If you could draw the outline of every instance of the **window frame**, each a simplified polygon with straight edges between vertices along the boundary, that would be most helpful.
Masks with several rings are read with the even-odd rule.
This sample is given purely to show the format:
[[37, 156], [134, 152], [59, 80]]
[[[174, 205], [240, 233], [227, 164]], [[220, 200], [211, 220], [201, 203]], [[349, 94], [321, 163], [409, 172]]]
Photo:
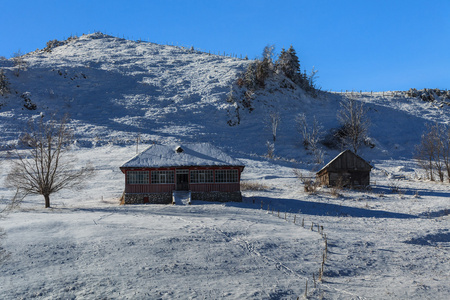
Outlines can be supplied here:
[[214, 170], [208, 169], [201, 169], [199, 170], [190, 170], [189, 179], [191, 184], [199, 184], [210, 183], [214, 183]]
[[215, 183], [239, 183], [239, 171], [236, 169], [218, 169], [220, 170], [215, 170]]
[[126, 183], [129, 185], [142, 185], [149, 184], [150, 180], [149, 177], [149, 171], [135, 170], [131, 170], [133, 171], [127, 171], [126, 174]]
[[[174, 170], [152, 170], [150, 175], [150, 183], [153, 184], [175, 184], [175, 181]], [[160, 179], [164, 178], [164, 180]]]

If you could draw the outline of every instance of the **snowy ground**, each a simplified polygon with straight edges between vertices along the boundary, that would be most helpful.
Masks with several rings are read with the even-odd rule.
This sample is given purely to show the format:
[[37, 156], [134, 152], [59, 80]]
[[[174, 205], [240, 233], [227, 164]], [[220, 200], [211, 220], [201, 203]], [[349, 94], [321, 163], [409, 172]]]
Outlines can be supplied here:
[[[2, 245], [11, 255], [1, 267], [0, 293], [4, 299], [29, 298], [154, 298], [169, 299], [179, 298], [222, 299], [295, 299], [304, 295], [306, 280], [310, 298], [337, 299], [445, 299], [450, 295], [449, 260], [450, 238], [448, 208], [450, 193], [446, 185], [415, 180], [414, 164], [398, 169], [399, 161], [379, 161], [373, 174], [371, 191], [341, 191], [341, 197], [334, 197], [324, 188], [316, 195], [305, 194], [292, 170], [299, 167], [294, 163], [246, 157], [241, 158], [246, 165], [243, 180], [264, 184], [266, 191], [244, 191], [245, 203], [218, 204], [195, 201], [189, 206], [153, 205], [118, 206], [118, 199], [122, 190], [123, 176], [118, 168], [124, 157], [134, 155], [135, 147], [104, 146], [96, 148], [75, 150], [78, 161], [83, 164], [95, 156], [96, 176], [83, 190], [75, 192], [66, 191], [53, 196], [51, 209], [46, 210], [40, 197], [28, 197], [21, 208], [8, 215], [0, 224], [7, 233]], [[329, 245], [323, 280], [314, 287], [313, 276], [317, 279], [323, 256], [324, 238], [316, 229], [322, 225]], [[10, 192], [2, 188], [2, 194], [5, 198]]]
[[[0, 298], [5, 299], [68, 299], [129, 298], [172, 299], [177, 298], [222, 299], [294, 299], [304, 296], [307, 281], [309, 297], [328, 299], [448, 299], [450, 295], [450, 266], [449, 185], [419, 180], [422, 176], [412, 156], [427, 123], [450, 124], [450, 105], [440, 101], [425, 102], [401, 92], [359, 93], [320, 93], [319, 98], [312, 98], [299, 89], [280, 88], [279, 82], [266, 82], [266, 89], [256, 91], [251, 110], [240, 108], [240, 125], [230, 127], [226, 122], [236, 117], [234, 106], [226, 101], [231, 86], [250, 61], [208, 54], [181, 48], [120, 39], [99, 34], [84, 35], [49, 52], [38, 51], [25, 55], [27, 69], [17, 77], [11, 60], [0, 60], [0, 65], [10, 83], [11, 93], [0, 98], [0, 157], [13, 146], [29, 119], [69, 113], [76, 138], [75, 157], [79, 166], [91, 160], [97, 172], [82, 190], [65, 191], [51, 197], [52, 209], [44, 209], [42, 196], [27, 197], [20, 208], [0, 221], [6, 236], [0, 243], [11, 255], [0, 268]], [[192, 206], [118, 205], [123, 188], [124, 178], [118, 167], [136, 153], [135, 141], [139, 138], [141, 149], [154, 142], [208, 142], [245, 162], [244, 181], [256, 182], [266, 186], [264, 191], [244, 191], [244, 203], [218, 204], [194, 201]], [[341, 191], [339, 197], [334, 197], [329, 189], [322, 189], [315, 195], [305, 194], [293, 171], [298, 168], [305, 174], [318, 169], [311, 154], [303, 148], [295, 117], [304, 113], [309, 123], [316, 117], [327, 135], [339, 126], [336, 116], [340, 101], [347, 96], [365, 103], [371, 123], [368, 134], [374, 147], [361, 147], [359, 154], [374, 166], [371, 179], [372, 191]], [[274, 111], [281, 117], [275, 145], [275, 160], [266, 160], [267, 142], [273, 140], [267, 116]], [[0, 168], [0, 199], [4, 203], [12, 194], [3, 186], [9, 165], [7, 160]], [[322, 263], [325, 237], [316, 230], [323, 227], [328, 247], [323, 280], [314, 287]], [[325, 163], [342, 150], [323, 147]], [[37, 106], [37, 110], [26, 110], [26, 95]]]

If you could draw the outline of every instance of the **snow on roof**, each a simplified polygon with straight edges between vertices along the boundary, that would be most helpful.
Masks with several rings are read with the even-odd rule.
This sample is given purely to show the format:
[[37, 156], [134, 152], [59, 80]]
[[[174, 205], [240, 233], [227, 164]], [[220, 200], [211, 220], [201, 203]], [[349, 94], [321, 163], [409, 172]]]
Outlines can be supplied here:
[[142, 152], [138, 154], [121, 166], [121, 168], [152, 167], [167, 167], [190, 166], [244, 166], [242, 162], [229, 156], [222, 151], [208, 143], [188, 143], [186, 144], [182, 144], [152, 145]]

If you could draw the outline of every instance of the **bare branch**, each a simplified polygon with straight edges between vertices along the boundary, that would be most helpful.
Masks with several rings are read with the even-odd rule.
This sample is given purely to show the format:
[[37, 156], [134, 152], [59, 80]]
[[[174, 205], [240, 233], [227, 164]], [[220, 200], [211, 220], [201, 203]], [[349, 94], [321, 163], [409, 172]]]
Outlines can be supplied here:
[[276, 140], [278, 127], [280, 122], [280, 116], [278, 112], [271, 112], [269, 115], [270, 126], [272, 133], [273, 142], [277, 141]]
[[443, 182], [446, 174], [450, 183], [450, 129], [446, 126], [437, 123], [433, 125], [429, 124], [426, 125], [427, 131], [422, 135], [420, 144], [416, 146], [416, 151], [415, 155], [420, 165], [426, 173], [426, 177], [432, 181], [435, 181], [435, 174], [441, 182]]
[[88, 165], [78, 170], [74, 168], [74, 160], [68, 155], [69, 148], [73, 140], [73, 136], [70, 130], [67, 126], [67, 120], [65, 117], [59, 122], [52, 120], [45, 122], [42, 117], [38, 122], [30, 122], [28, 132], [21, 137], [22, 144], [27, 148], [24, 155], [16, 149], [16, 158], [13, 162], [13, 167], [7, 178], [7, 186], [17, 188], [17, 195], [39, 194], [44, 196], [45, 200], [45, 207], [50, 207], [50, 195], [64, 189], [70, 189], [80, 185], [85, 179], [93, 173], [93, 167]]
[[348, 98], [341, 102], [341, 108], [338, 112], [337, 117], [342, 126], [342, 130], [340, 132], [340, 137], [342, 142], [344, 146], [349, 147], [356, 153], [367, 137], [370, 122], [367, 116], [367, 110], [362, 103], [358, 103], [352, 98]]

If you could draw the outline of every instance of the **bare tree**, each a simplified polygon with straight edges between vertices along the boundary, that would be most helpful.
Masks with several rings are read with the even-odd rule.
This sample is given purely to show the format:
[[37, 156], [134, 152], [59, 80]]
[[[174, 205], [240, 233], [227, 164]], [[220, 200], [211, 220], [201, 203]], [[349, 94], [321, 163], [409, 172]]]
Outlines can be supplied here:
[[436, 147], [435, 142], [436, 140], [434, 134], [429, 125], [427, 125], [427, 132], [422, 135], [420, 144], [416, 146], [416, 156], [418, 160], [420, 165], [425, 172], [428, 179], [434, 182], [434, 161], [436, 156], [435, 149]]
[[44, 196], [46, 208], [50, 207], [50, 195], [63, 189], [78, 187], [87, 177], [93, 173], [93, 168], [89, 165], [76, 170], [74, 167], [74, 161], [69, 154], [70, 147], [73, 141], [73, 136], [71, 131], [67, 126], [67, 119], [63, 118], [59, 123], [54, 120], [45, 123], [42, 116], [37, 122], [30, 122], [29, 127], [29, 131], [21, 136], [21, 141], [26, 148], [24, 154], [16, 149], [15, 153], [18, 158], [12, 161], [12, 168], [7, 178], [7, 186], [16, 188], [19, 195], [25, 196], [29, 194], [39, 194]]
[[[9, 257], [9, 253], [0, 245], [0, 265]], [[5, 237], [5, 233], [3, 229], [1, 227], [0, 229], [0, 241]]]
[[340, 102], [341, 108], [338, 112], [337, 117], [343, 128], [339, 132], [341, 140], [344, 146], [349, 147], [356, 153], [367, 137], [370, 122], [367, 115], [367, 111], [362, 102], [357, 104], [357, 101], [350, 97]]
[[[0, 95], [3, 96], [4, 96], [10, 93], [10, 90], [9, 83], [3, 69], [0, 69]], [[1, 103], [0, 106], [1, 108]]]
[[450, 182], [450, 128], [446, 126], [444, 126], [443, 135], [443, 143], [442, 156], [444, 165], [447, 172], [447, 177], [449, 184]]
[[278, 112], [271, 112], [269, 115], [270, 128], [272, 133], [273, 142], [277, 141], [276, 140], [278, 127], [280, 122], [280, 116]]
[[275, 50], [275, 45], [273, 44], [271, 45], [267, 45], [263, 50], [263, 59], [266, 59], [273, 64], [273, 63], [275, 56], [274, 52]]
[[15, 73], [15, 75], [18, 77], [20, 75], [20, 71], [23, 70], [25, 70], [26, 64], [26, 63], [23, 57], [24, 56], [20, 49], [17, 52], [13, 53], [12, 59], [15, 67], [16, 68]]
[[[0, 220], [1, 218], [2, 220], [12, 207], [12, 200], [11, 202], [6, 200], [2, 197], [1, 196], [0, 203]], [[1, 242], [5, 237], [5, 233], [3, 229], [4, 228], [0, 228], [0, 265], [9, 257], [9, 253], [1, 246]], [[3, 173], [4, 164], [5, 156], [3, 151], [0, 151], [0, 174]]]
[[420, 144], [416, 146], [416, 157], [418, 160], [420, 165], [425, 171], [427, 178], [434, 182], [436, 174], [441, 182], [444, 182], [446, 172], [450, 183], [450, 130], [447, 126], [438, 124], [437, 123], [433, 125], [427, 124], [426, 127], [427, 128], [426, 132], [422, 135]]
[[308, 79], [309, 88], [306, 90], [310, 92], [314, 99], [315, 98], [318, 96], [318, 93], [321, 88], [317, 86], [317, 79], [320, 77], [316, 74], [318, 73], [318, 69], [317, 71], [313, 65], [312, 71], [311, 69], [310, 76], [306, 79]]
[[275, 147], [274, 143], [269, 142], [271, 141], [266, 141], [267, 151], [267, 157], [271, 159], [275, 158], [274, 157]]
[[319, 143], [324, 133], [321, 124], [317, 120], [315, 116], [313, 118], [313, 123], [311, 127], [308, 123], [305, 114], [301, 113], [296, 118], [298, 129], [303, 139], [303, 144], [306, 149], [311, 150], [315, 158], [315, 162], [319, 164], [323, 162], [323, 152], [319, 147]]
[[445, 171], [445, 166], [443, 160], [441, 160], [444, 151], [443, 138], [441, 131], [438, 125], [436, 125], [437, 129], [436, 127], [437, 132], [435, 138], [435, 153], [434, 166], [435, 168], [440, 181], [442, 182], [444, 181]]

